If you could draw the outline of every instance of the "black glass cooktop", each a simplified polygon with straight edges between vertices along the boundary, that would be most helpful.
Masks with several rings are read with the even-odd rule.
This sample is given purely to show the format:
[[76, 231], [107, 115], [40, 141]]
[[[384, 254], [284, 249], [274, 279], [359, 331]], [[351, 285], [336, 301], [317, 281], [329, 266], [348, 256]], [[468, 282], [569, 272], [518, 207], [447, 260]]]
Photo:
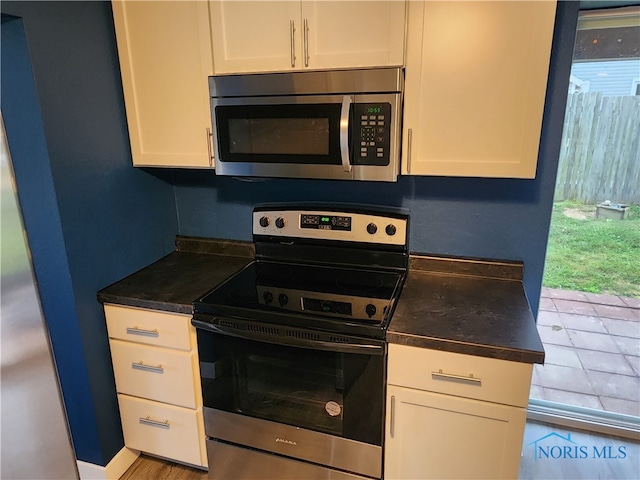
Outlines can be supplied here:
[[364, 324], [381, 327], [387, 324], [400, 291], [404, 277], [402, 273], [390, 270], [375, 270], [329, 266], [293, 264], [267, 261], [254, 261], [237, 274], [194, 303], [194, 311], [198, 313], [224, 315], [242, 318], [308, 326], [313, 323], [312, 319], [324, 319], [335, 324]]

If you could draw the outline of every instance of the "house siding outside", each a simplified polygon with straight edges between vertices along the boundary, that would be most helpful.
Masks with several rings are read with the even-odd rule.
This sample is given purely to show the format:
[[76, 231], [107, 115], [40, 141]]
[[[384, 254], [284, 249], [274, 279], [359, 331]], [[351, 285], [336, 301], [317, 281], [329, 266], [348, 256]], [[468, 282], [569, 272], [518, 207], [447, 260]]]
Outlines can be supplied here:
[[605, 96], [622, 96], [635, 95], [636, 86], [640, 80], [640, 59], [627, 59], [623, 60], [591, 61], [586, 62], [574, 63], [570, 75], [582, 83], [578, 92], [582, 93], [587, 92], [601, 93]]

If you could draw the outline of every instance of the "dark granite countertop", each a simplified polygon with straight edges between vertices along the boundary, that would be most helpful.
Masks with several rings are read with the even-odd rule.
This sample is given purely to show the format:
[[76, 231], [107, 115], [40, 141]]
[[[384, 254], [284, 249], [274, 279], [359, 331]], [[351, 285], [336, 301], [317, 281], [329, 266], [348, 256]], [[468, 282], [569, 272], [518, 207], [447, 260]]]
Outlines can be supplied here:
[[[407, 280], [387, 332], [387, 342], [527, 363], [543, 363], [544, 351], [522, 284], [522, 264], [513, 263], [412, 255]], [[256, 254], [252, 242], [246, 242], [178, 236], [176, 240], [176, 250], [158, 261], [99, 291], [97, 297], [100, 302], [188, 314], [192, 312], [192, 303], [252, 260]]]
[[254, 259], [254, 248], [252, 242], [245, 242], [177, 236], [176, 241], [176, 250], [150, 265], [99, 291], [97, 297], [100, 302], [117, 304], [180, 313], [191, 313], [193, 302]]
[[527, 363], [544, 363], [544, 351], [522, 283], [522, 264], [518, 263], [457, 259], [412, 255], [408, 276], [387, 333], [387, 342]]

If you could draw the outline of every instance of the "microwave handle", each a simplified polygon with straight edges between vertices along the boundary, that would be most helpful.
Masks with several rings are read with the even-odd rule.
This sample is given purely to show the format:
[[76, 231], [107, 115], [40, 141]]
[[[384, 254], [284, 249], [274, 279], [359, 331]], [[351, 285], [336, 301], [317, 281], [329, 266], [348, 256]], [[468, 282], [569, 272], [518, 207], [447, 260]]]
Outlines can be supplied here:
[[346, 172], [351, 172], [352, 167], [350, 162], [349, 147], [348, 143], [350, 108], [352, 101], [352, 97], [348, 95], [343, 96], [340, 124], [340, 138], [341, 158], [343, 170]]

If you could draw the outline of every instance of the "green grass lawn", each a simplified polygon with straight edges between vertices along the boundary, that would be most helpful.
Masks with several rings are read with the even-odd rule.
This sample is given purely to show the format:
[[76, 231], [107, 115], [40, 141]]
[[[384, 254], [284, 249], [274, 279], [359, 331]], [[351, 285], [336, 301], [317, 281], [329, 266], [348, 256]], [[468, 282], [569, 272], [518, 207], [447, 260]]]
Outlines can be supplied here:
[[569, 202], [554, 203], [543, 285], [552, 288], [635, 297], [640, 297], [640, 207], [633, 205], [624, 220], [613, 220], [597, 219], [595, 215], [596, 209], [595, 205], [586, 205]]

